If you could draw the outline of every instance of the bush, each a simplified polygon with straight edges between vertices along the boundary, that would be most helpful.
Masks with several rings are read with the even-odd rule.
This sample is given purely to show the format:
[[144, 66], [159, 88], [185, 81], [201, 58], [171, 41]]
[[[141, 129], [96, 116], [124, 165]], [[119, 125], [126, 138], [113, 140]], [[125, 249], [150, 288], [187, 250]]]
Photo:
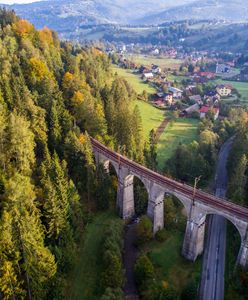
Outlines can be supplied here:
[[102, 282], [104, 287], [119, 288], [120, 288], [123, 286], [124, 280], [124, 276], [122, 268], [122, 262], [120, 258], [115, 255], [109, 255], [108, 259], [109, 263], [102, 275]]
[[181, 296], [181, 300], [196, 300], [197, 298], [197, 284], [194, 282], [190, 282], [184, 289]]
[[167, 236], [168, 238], [167, 233], [165, 229], [161, 229], [163, 230], [160, 230], [156, 233], [155, 238], [158, 242], [164, 242], [167, 238]]
[[109, 288], [108, 287], [105, 291], [104, 295], [101, 298], [101, 300], [123, 300], [124, 298], [124, 296], [122, 290], [119, 288], [115, 289]]
[[145, 255], [141, 255], [137, 260], [134, 269], [136, 283], [140, 286], [146, 281], [150, 279], [154, 278], [155, 273], [154, 272], [154, 267], [152, 263], [149, 258]]
[[153, 226], [151, 221], [147, 216], [143, 216], [140, 221], [136, 226], [135, 230], [136, 238], [135, 244], [137, 245], [141, 245], [148, 241], [152, 239], [153, 235]]
[[106, 294], [107, 299], [122, 299], [120, 298], [114, 298], [113, 292], [119, 289], [123, 286], [124, 280], [124, 274], [122, 266], [122, 254], [121, 256], [123, 246], [122, 235], [122, 227], [121, 222], [119, 225], [113, 222], [108, 225], [105, 234], [102, 248], [103, 252], [102, 253], [103, 269], [101, 281]]

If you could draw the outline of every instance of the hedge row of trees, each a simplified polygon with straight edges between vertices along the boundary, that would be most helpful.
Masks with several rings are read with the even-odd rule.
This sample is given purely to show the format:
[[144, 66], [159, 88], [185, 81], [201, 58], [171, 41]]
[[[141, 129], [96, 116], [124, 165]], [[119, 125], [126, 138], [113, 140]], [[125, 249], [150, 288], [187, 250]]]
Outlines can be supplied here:
[[[122, 288], [124, 284], [124, 272], [122, 263], [123, 241], [123, 227], [122, 223], [113, 222], [108, 225], [106, 230], [102, 248], [103, 254], [103, 263], [102, 282], [103, 288], [105, 292], [102, 298], [103, 300], [112, 299], [123, 299], [123, 295]], [[109, 296], [112, 294], [113, 298]]]

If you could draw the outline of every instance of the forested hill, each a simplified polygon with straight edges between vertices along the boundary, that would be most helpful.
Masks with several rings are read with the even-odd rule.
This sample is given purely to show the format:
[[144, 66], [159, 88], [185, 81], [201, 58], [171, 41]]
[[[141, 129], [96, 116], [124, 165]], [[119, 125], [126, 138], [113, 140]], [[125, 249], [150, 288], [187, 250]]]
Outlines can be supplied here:
[[29, 22], [20, 19], [12, 12], [0, 11], [0, 228], [0, 299], [64, 299], [64, 291], [68, 272], [74, 267], [78, 244], [90, 215], [98, 209], [108, 207], [108, 197], [101, 199], [105, 196], [100, 180], [96, 173], [88, 136], [86, 132], [113, 148], [125, 145], [126, 153], [137, 161], [144, 162], [144, 143], [142, 137], [142, 128], [138, 109], [129, 103], [136, 97], [126, 82], [112, 75], [108, 58], [97, 49], [85, 49], [66, 43], [61, 44], [55, 33], [46, 28], [37, 32]]

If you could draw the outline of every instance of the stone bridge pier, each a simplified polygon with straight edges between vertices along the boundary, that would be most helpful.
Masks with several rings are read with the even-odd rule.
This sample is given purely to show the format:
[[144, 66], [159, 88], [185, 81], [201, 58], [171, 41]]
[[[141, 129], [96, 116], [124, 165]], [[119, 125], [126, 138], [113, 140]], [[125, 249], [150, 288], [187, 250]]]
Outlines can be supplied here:
[[198, 256], [202, 254], [204, 249], [204, 245], [205, 225], [206, 215], [198, 208], [195, 206], [191, 205], [190, 210], [188, 216], [185, 234], [184, 237], [183, 247], [182, 251], [182, 255], [189, 260], [194, 261], [196, 260]]
[[197, 197], [194, 204], [192, 203], [193, 189], [191, 190], [187, 187], [179, 183], [174, 182], [174, 185], [161, 180], [161, 175], [155, 173], [143, 167], [138, 167], [138, 165], [127, 160], [126, 163], [123, 157], [116, 155], [113, 160], [109, 154], [114, 155], [109, 149], [104, 152], [100, 149], [94, 149], [96, 164], [102, 164], [108, 173], [110, 163], [115, 169], [118, 179], [117, 206], [120, 216], [124, 219], [129, 219], [135, 215], [135, 210], [133, 184], [134, 177], [139, 178], [146, 188], [148, 195], [148, 203], [147, 214], [153, 223], [153, 234], [164, 227], [164, 198], [166, 193], [174, 196], [183, 204], [187, 217], [187, 223], [182, 250], [182, 254], [187, 260], [195, 261], [199, 255], [201, 255], [204, 249], [205, 224], [207, 215], [219, 215], [230, 221], [237, 229], [241, 238], [241, 244], [239, 254], [237, 259], [237, 263], [248, 270], [248, 218], [243, 212], [244, 209], [236, 205], [223, 200], [223, 204], [217, 197], [215, 200], [212, 196], [197, 190]]

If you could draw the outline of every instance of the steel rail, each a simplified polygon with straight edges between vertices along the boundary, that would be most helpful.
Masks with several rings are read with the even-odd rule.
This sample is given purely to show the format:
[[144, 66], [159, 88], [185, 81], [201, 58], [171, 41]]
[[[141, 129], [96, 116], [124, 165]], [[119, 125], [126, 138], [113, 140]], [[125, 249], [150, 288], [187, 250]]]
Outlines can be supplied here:
[[[139, 175], [147, 178], [162, 186], [166, 185], [175, 191], [192, 198], [193, 192], [193, 187], [189, 185], [177, 182], [177, 181], [157, 173], [129, 159], [120, 154], [113, 151], [108, 148], [96, 140], [91, 138], [92, 147], [96, 150], [101, 153], [106, 157], [116, 162], [121, 166], [127, 167], [131, 171]], [[209, 205], [216, 209], [220, 209], [224, 210], [229, 213], [234, 213], [242, 218], [246, 220], [248, 219], [248, 209], [226, 200], [216, 197], [215, 196], [199, 190], [196, 190], [195, 197], [195, 201], [201, 202], [205, 204]]]

